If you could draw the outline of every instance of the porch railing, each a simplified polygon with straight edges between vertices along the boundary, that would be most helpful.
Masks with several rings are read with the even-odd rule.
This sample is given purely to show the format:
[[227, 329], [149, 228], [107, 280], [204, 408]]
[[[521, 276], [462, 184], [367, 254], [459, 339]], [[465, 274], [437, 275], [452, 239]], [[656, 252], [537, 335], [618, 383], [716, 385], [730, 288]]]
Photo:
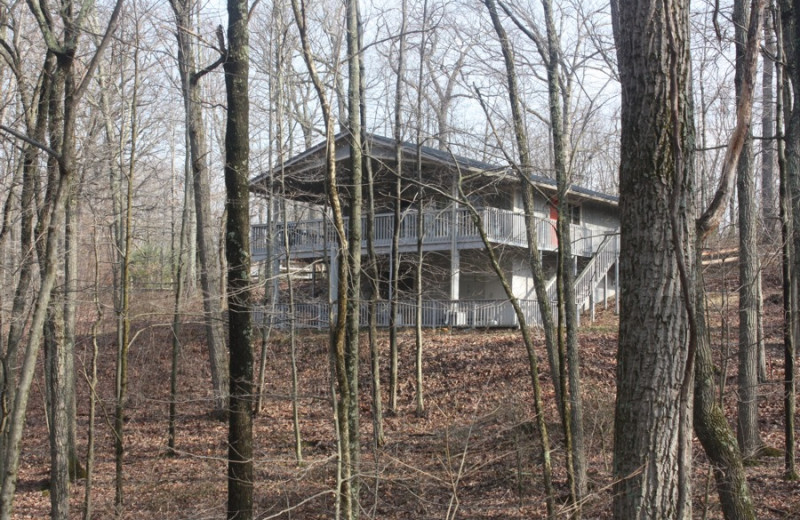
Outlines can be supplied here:
[[[478, 228], [467, 208], [447, 209], [437, 211], [407, 211], [402, 216], [399, 235], [401, 247], [416, 244], [418, 231], [418, 219], [423, 218], [423, 245], [449, 247], [454, 238], [460, 248], [469, 247], [478, 248], [483, 247]], [[286, 226], [289, 247], [294, 255], [313, 254], [323, 254], [337, 243], [332, 224], [322, 219], [290, 221]], [[489, 207], [476, 209], [487, 237], [491, 243], [521, 247], [527, 247], [525, 215], [511, 211]], [[284, 223], [275, 224], [274, 234], [270, 233], [269, 226], [264, 224], [253, 225], [251, 231], [251, 250], [255, 258], [266, 254], [268, 240], [274, 236], [276, 250], [283, 250]], [[391, 247], [394, 225], [394, 215], [389, 213], [375, 215], [374, 230], [374, 243], [377, 249]], [[592, 231], [584, 226], [572, 225], [573, 253], [585, 256], [590, 255], [598, 245]], [[554, 219], [537, 219], [537, 234], [539, 250], [555, 250], [558, 246]], [[366, 216], [362, 221], [362, 229], [366, 231]]]
[[[506, 300], [463, 300], [459, 301], [437, 300], [427, 300], [422, 302], [422, 326], [426, 328], [455, 327], [481, 328], [486, 327], [514, 327], [518, 325], [517, 317], [510, 302]], [[288, 328], [293, 320], [296, 329], [321, 329], [329, 327], [330, 319], [329, 313], [333, 310], [332, 320], [336, 319], [336, 306], [324, 302], [295, 304], [293, 315], [288, 304], [278, 304], [274, 306], [262, 306], [254, 308], [254, 317], [255, 323], [281, 328]], [[414, 301], [400, 301], [398, 307], [397, 327], [413, 327], [416, 322], [416, 307]], [[527, 321], [532, 325], [540, 323], [539, 307], [535, 300], [519, 300]], [[390, 305], [388, 301], [376, 302], [375, 310], [377, 326], [383, 328], [390, 326]], [[359, 309], [361, 326], [368, 326], [369, 302], [362, 302]]]

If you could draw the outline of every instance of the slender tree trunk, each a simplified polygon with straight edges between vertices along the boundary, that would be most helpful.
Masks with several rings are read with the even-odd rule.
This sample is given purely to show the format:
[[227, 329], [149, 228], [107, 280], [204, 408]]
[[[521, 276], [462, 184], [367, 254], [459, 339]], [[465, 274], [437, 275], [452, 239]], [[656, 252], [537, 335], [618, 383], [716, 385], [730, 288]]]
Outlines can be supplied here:
[[[547, 283], [542, 265], [542, 258], [538, 238], [534, 191], [528, 177], [529, 173], [534, 171], [528, 138], [518, 91], [518, 81], [515, 68], [513, 52], [505, 30], [500, 21], [494, 0], [483, 0], [491, 16], [494, 28], [500, 42], [504, 58], [509, 97], [512, 113], [515, 139], [520, 161], [515, 170], [520, 182], [525, 216], [526, 237], [528, 245], [528, 261], [533, 279], [537, 302], [539, 307], [545, 339], [545, 344], [557, 402], [562, 403], [560, 372], [556, 331], [556, 325], [547, 291]], [[563, 424], [564, 418], [564, 407], [558, 406]]]
[[570, 105], [569, 81], [561, 82], [561, 49], [555, 25], [551, 0], [542, 0], [546, 20], [548, 48], [547, 71], [550, 112], [550, 122], [553, 144], [553, 154], [560, 208], [558, 217], [559, 259], [563, 276], [563, 292], [566, 330], [565, 334], [568, 369], [570, 420], [565, 422], [566, 437], [571, 441], [567, 467], [573, 485], [573, 506], [576, 511], [576, 517], [580, 517], [580, 506], [582, 498], [587, 492], [586, 466], [583, 429], [583, 412], [580, 377], [580, 355], [578, 341], [578, 322], [573, 264], [571, 225], [572, 216], [567, 201], [567, 194], [571, 185], [571, 174], [569, 170], [568, 147], [569, 130], [567, 122], [567, 114], [562, 113], [562, 105], [565, 111]]
[[[760, 268], [757, 235], [757, 211], [752, 152], [752, 135], [749, 131], [739, 159], [737, 170], [738, 215], [739, 229], [739, 348], [737, 436], [742, 455], [747, 458], [756, 457], [764, 446], [758, 428], [758, 350], [759, 345], [758, 326], [758, 308]], [[736, 31], [736, 84], [737, 96], [741, 95], [743, 77], [747, 72], [744, 59], [749, 18], [749, 9], [745, 0], [735, 0], [733, 20]]]
[[[189, 239], [187, 226], [191, 200], [184, 191], [184, 196], [180, 230], [173, 272], [173, 276], [176, 284], [175, 289], [173, 310], [171, 356], [170, 390], [168, 432], [168, 443], [167, 452], [169, 456], [176, 456], [176, 434], [179, 362], [181, 346], [180, 338], [181, 318], [181, 308], [185, 278], [184, 263], [184, 257]], [[187, 155], [184, 166], [184, 172], [189, 173], [191, 158]]]
[[775, 28], [772, 16], [766, 16], [763, 29], [765, 56], [763, 61], [762, 84], [762, 103], [761, 130], [762, 134], [761, 149], [761, 208], [764, 233], [764, 240], [774, 239], [779, 231], [779, 220], [777, 200], [775, 192], [775, 176], [776, 154], [775, 130], [776, 126], [775, 70], [776, 66], [774, 60], [777, 55]]
[[214, 396], [214, 410], [217, 415], [224, 416], [227, 404], [228, 381], [225, 367], [227, 361], [226, 357], [220, 291], [220, 268], [216, 259], [213, 236], [215, 232], [211, 213], [208, 162], [208, 149], [202, 113], [200, 86], [199, 82], [202, 75], [216, 67], [222, 60], [218, 60], [201, 71], [197, 70], [191, 31], [194, 26], [194, 13], [197, 6], [193, 0], [170, 0], [176, 22], [176, 36], [178, 44], [178, 65], [184, 102], [185, 122], [191, 159], [191, 173], [196, 224], [196, 237], [197, 251], [200, 264], [200, 279], [203, 296], [204, 317]]
[[308, 37], [305, 8], [298, 0], [292, 0], [292, 7], [295, 19], [300, 35], [303, 57], [319, 100], [325, 124], [326, 147], [325, 166], [325, 186], [332, 215], [335, 242], [338, 249], [336, 254], [337, 296], [335, 322], [331, 319], [330, 354], [334, 383], [335, 420], [337, 433], [337, 447], [338, 451], [336, 511], [337, 518], [342, 510], [346, 520], [350, 520], [357, 505], [353, 498], [352, 487], [350, 433], [348, 423], [350, 398], [349, 393], [351, 388], [346, 367], [347, 305], [350, 269], [348, 264], [349, 258], [344, 219], [336, 175], [336, 152], [333, 116], [325, 87], [317, 71]]
[[[734, 176], [737, 171], [740, 155], [748, 139], [758, 54], [758, 36], [761, 30], [760, 22], [762, 17], [763, 1], [754, 0], [750, 6], [751, 15], [748, 27], [745, 47], [739, 58], [741, 69], [736, 110], [737, 122], [726, 149], [720, 184], [711, 203], [696, 222], [695, 269], [693, 298], [687, 287], [689, 282], [682, 281], [691, 328], [690, 346], [695, 345], [694, 419], [696, 433], [707, 455], [712, 462], [718, 492], [723, 513], [726, 519], [750, 519], [755, 517], [739, 447], [729, 426], [715, 388], [709, 336], [704, 313], [704, 288], [702, 280], [701, 253], [706, 237], [717, 230], [726, 204], [731, 195]], [[677, 212], [678, 205], [673, 205], [673, 212]]]
[[[24, 317], [28, 306], [27, 301], [33, 275], [35, 245], [39, 240], [40, 230], [35, 231], [38, 238], [34, 239], [34, 221], [36, 214], [34, 196], [38, 184], [36, 180], [38, 166], [37, 161], [40, 149], [28, 143], [23, 150], [23, 181], [20, 202], [20, 249], [22, 256], [11, 311], [11, 317], [0, 376], [0, 397], [4, 403], [15, 403], [19, 368], [18, 356], [26, 324]], [[42, 81], [38, 90], [33, 97], [36, 101], [36, 111], [35, 125], [27, 131], [36, 142], [44, 142], [48, 118], [48, 109], [51, 85], [50, 78], [55, 66], [55, 55], [48, 52], [42, 70]], [[0, 425], [0, 475], [5, 475], [5, 455], [9, 440], [10, 411], [7, 407], [3, 407]]]
[[391, 258], [390, 287], [390, 369], [389, 392], [389, 409], [394, 415], [397, 411], [398, 371], [398, 315], [400, 262], [401, 258], [399, 244], [402, 219], [403, 167], [402, 138], [402, 113], [403, 81], [405, 70], [405, 60], [407, 13], [407, 0], [401, 0], [401, 21], [398, 45], [397, 74], [395, 85], [393, 135], [395, 142], [395, 157], [396, 167], [394, 189], [394, 211]]
[[350, 147], [350, 174], [348, 267], [350, 271], [349, 278], [347, 304], [346, 368], [349, 391], [347, 426], [349, 430], [351, 477], [352, 518], [357, 519], [359, 515], [358, 499], [360, 486], [359, 477], [360, 444], [359, 425], [359, 364], [361, 281], [361, 259], [363, 188], [363, 150], [361, 120], [361, 52], [359, 34], [359, 7], [358, 0], [346, 0], [346, 36], [348, 56], [348, 83], [347, 122], [348, 140]]
[[[798, 305], [797, 292], [796, 250], [792, 238], [794, 234], [793, 226], [794, 218], [792, 213], [794, 209], [790, 195], [790, 187], [789, 170], [786, 158], [786, 147], [788, 143], [784, 136], [784, 113], [789, 111], [784, 108], [792, 105], [784, 72], [785, 57], [783, 31], [785, 27], [780, 23], [776, 23], [778, 64], [777, 71], [777, 85], [776, 134], [779, 138], [777, 147], [780, 181], [780, 209], [781, 229], [783, 242], [782, 255], [784, 323], [783, 328], [784, 350], [784, 419], [785, 425], [784, 474], [786, 479], [793, 480], [798, 479], [795, 450], [795, 422], [796, 400], [795, 378], [796, 338], [795, 334], [797, 323], [796, 310]], [[796, 134], [793, 146], [798, 146]], [[795, 53], [797, 48], [797, 41], [795, 41]], [[790, 13], [797, 14], [796, 9]]]
[[[423, 376], [423, 336], [422, 332], [423, 320], [422, 304], [423, 290], [423, 271], [424, 255], [423, 246], [425, 231], [425, 194], [423, 184], [422, 159], [422, 103], [423, 67], [420, 65], [418, 79], [418, 90], [415, 110], [417, 119], [416, 138], [416, 151], [415, 166], [418, 194], [417, 200], [416, 243], [415, 288], [415, 412], [418, 417], [425, 416]], [[423, 5], [422, 20], [423, 26], [420, 34], [419, 55], [420, 64], [424, 61], [427, 43], [428, 1], [424, 0]]]
[[486, 235], [484, 225], [478, 212], [469, 202], [462, 190], [459, 179], [459, 195], [462, 202], [469, 212], [483, 243], [488, 255], [490, 264], [498, 278], [518, 320], [528, 360], [528, 370], [534, 396], [534, 409], [539, 437], [542, 448], [542, 473], [548, 520], [556, 519], [555, 500], [555, 493], [552, 478], [552, 467], [550, 443], [544, 410], [537, 357], [534, 346], [533, 338], [526, 320], [526, 314], [521, 308], [491, 243]]
[[91, 331], [92, 351], [90, 363], [90, 377], [88, 378], [89, 402], [86, 460], [86, 473], [83, 520], [91, 520], [93, 511], [92, 493], [93, 487], [95, 451], [96, 392], [98, 381], [97, 372], [99, 348], [98, 343], [98, 337], [104, 314], [100, 302], [99, 265], [100, 267], [97, 240], [97, 227], [92, 232], [94, 263], [93, 302], [95, 307], [96, 317], [92, 324]]
[[228, 332], [230, 353], [229, 364], [230, 389], [228, 471], [228, 496], [227, 517], [232, 520], [249, 520], [253, 518], [253, 439], [252, 422], [253, 366], [251, 304], [249, 227], [249, 111], [248, 77], [249, 65], [248, 0], [227, 0], [228, 22], [228, 52], [224, 65], [228, 113], [225, 136], [225, 175], [227, 224], [225, 236], [225, 250], [228, 268], [227, 296], [228, 300], [229, 326]]
[[[364, 145], [364, 170], [367, 175], [367, 209], [366, 226], [368, 257], [368, 269], [370, 284], [370, 295], [368, 316], [370, 361], [371, 367], [373, 426], [374, 446], [381, 446], [385, 444], [383, 425], [383, 410], [380, 371], [380, 354], [377, 335], [377, 307], [380, 296], [380, 273], [375, 245], [375, 178], [369, 151], [369, 141], [366, 130], [366, 117], [364, 73], [364, 65], [361, 61], [360, 90], [361, 108], [360, 112], [362, 141]], [[359, 39], [361, 43], [363, 36], [359, 30]], [[359, 47], [364, 47], [360, 42]]]
[[134, 68], [133, 79], [133, 89], [130, 102], [130, 152], [126, 179], [127, 185], [125, 219], [125, 237], [121, 273], [121, 303], [119, 320], [121, 321], [120, 340], [118, 346], [116, 382], [116, 401], [114, 418], [115, 448], [115, 509], [117, 517], [122, 517], [125, 503], [124, 490], [124, 471], [123, 466], [125, 450], [124, 443], [124, 415], [127, 396], [128, 374], [128, 356], [131, 340], [131, 325], [130, 296], [132, 291], [131, 276], [130, 272], [133, 252], [133, 244], [132, 239], [134, 182], [137, 153], [138, 133], [138, 95], [139, 79], [138, 47], [134, 50], [133, 63]]
[[291, 271], [291, 253], [289, 235], [289, 227], [285, 225], [288, 221], [288, 215], [286, 207], [286, 191], [284, 175], [281, 171], [281, 191], [282, 195], [281, 206], [281, 221], [284, 222], [282, 235], [286, 266], [286, 279], [288, 299], [289, 321], [289, 333], [291, 376], [291, 395], [294, 436], [295, 457], [298, 465], [302, 464], [302, 442], [299, 421], [298, 394], [298, 377], [296, 353], [296, 339], [295, 298], [293, 281]]

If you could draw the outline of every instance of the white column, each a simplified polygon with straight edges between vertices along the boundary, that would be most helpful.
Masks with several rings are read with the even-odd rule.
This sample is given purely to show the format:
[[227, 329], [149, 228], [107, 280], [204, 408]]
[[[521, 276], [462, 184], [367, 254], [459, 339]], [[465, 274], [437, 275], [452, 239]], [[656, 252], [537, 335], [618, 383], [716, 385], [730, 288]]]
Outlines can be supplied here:
[[332, 303], [338, 300], [338, 257], [337, 255], [338, 251], [336, 247], [332, 247], [330, 252], [329, 271], [328, 275], [329, 279], [329, 299]]
[[451, 229], [451, 255], [450, 278], [450, 299], [454, 301], [459, 300], [460, 276], [460, 253], [458, 245], [459, 216], [457, 198], [458, 192], [457, 177], [453, 182], [452, 189], [453, 202], [451, 206], [451, 217], [450, 221]]

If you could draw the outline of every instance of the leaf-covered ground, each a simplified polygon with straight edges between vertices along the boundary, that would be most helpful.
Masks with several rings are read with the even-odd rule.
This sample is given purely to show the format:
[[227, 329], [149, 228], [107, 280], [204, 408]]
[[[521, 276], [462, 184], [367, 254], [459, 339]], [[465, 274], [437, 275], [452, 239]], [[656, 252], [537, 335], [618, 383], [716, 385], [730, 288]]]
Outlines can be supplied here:
[[[386, 446], [373, 447], [368, 348], [364, 337], [361, 356], [362, 518], [395, 519], [487, 519], [542, 518], [545, 514], [540, 467], [541, 453], [533, 411], [531, 381], [524, 347], [516, 330], [428, 330], [424, 331], [425, 418], [414, 415], [414, 337], [410, 330], [401, 334], [401, 370], [398, 414], [385, 418]], [[203, 328], [196, 316], [187, 318], [182, 329], [176, 457], [166, 457], [171, 339], [168, 295], [140, 294], [138, 330], [130, 355], [131, 375], [125, 427], [124, 519], [213, 519], [225, 517], [226, 425], [209, 416], [209, 372], [203, 344]], [[268, 343], [263, 409], [255, 419], [256, 504], [259, 518], [306, 519], [333, 519], [336, 458], [328, 371], [327, 334], [303, 331], [297, 341], [300, 389], [299, 402], [304, 461], [296, 463], [293, 444], [289, 344], [286, 335], [273, 333]], [[616, 327], [616, 318], [611, 310], [599, 312], [594, 325], [584, 314], [581, 341], [586, 443], [589, 460], [590, 493], [583, 505], [583, 518], [610, 518]], [[39, 377], [32, 391], [14, 518], [46, 518], [49, 514], [47, 425], [43, 413], [43, 382]], [[115, 346], [110, 332], [100, 339], [96, 464], [92, 489], [93, 519], [111, 518], [114, 511], [114, 453], [110, 425], [112, 421]], [[769, 382], [763, 386], [761, 432], [769, 446], [783, 448], [781, 313], [776, 278], [767, 276], [765, 314]], [[715, 291], [710, 309], [715, 326], [713, 342], [724, 381], [729, 418], [735, 409], [735, 273], [724, 266], [708, 274]], [[800, 518], [800, 484], [783, 480], [783, 456], [761, 459], [747, 469], [759, 519]], [[536, 338], [549, 431], [552, 437], [559, 505], [566, 500], [563, 444], [542, 339]], [[694, 517], [721, 518], [708, 465], [700, 447], [695, 442]], [[87, 315], [77, 352], [79, 390], [78, 419], [79, 453], [85, 455], [88, 424], [88, 394], [85, 376], [90, 358], [89, 319]], [[86, 480], [81, 480], [72, 487], [72, 517], [82, 515]], [[384, 402], [386, 407], [388, 335], [379, 337], [382, 353]]]

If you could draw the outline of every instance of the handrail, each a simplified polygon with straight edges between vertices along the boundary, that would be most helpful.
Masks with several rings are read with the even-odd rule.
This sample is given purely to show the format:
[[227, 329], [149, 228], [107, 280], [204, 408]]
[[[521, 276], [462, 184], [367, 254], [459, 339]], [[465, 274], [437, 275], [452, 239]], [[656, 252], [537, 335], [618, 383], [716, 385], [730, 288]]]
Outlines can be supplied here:
[[[428, 210], [422, 212], [423, 224], [423, 240], [425, 245], [439, 244], [443, 246], [450, 243], [454, 238], [462, 243], [470, 243], [482, 248], [480, 234], [467, 208], [460, 207], [455, 211], [442, 210], [438, 211]], [[477, 207], [487, 238], [493, 243], [522, 247], [528, 247], [524, 214], [493, 207]], [[310, 219], [274, 224], [274, 233], [281, 234], [285, 226], [288, 232], [289, 247], [296, 253], [314, 252], [319, 253], [329, 249], [336, 239], [329, 226], [324, 226], [324, 219]], [[394, 226], [394, 213], [375, 214], [374, 238], [376, 247], [388, 247], [392, 242]], [[545, 250], [556, 250], [558, 246], [554, 220], [546, 218], [536, 218], [538, 242], [538, 248]], [[419, 211], [411, 210], [405, 212], [401, 220], [400, 237], [401, 244], [416, 243]], [[591, 230], [584, 226], [572, 225], [573, 249], [580, 249], [579, 254], [592, 254]], [[266, 243], [271, 238], [267, 225], [256, 224], [251, 226], [251, 248], [254, 255], [266, 253]], [[278, 243], [276, 249], [283, 249], [283, 243]]]
[[608, 270], [617, 260], [619, 253], [619, 228], [613, 232], [606, 235], [595, 253], [584, 268], [575, 281], [575, 285], [576, 305], [581, 306], [589, 298], [591, 293], [595, 288], [595, 284], [601, 280], [606, 274]]

